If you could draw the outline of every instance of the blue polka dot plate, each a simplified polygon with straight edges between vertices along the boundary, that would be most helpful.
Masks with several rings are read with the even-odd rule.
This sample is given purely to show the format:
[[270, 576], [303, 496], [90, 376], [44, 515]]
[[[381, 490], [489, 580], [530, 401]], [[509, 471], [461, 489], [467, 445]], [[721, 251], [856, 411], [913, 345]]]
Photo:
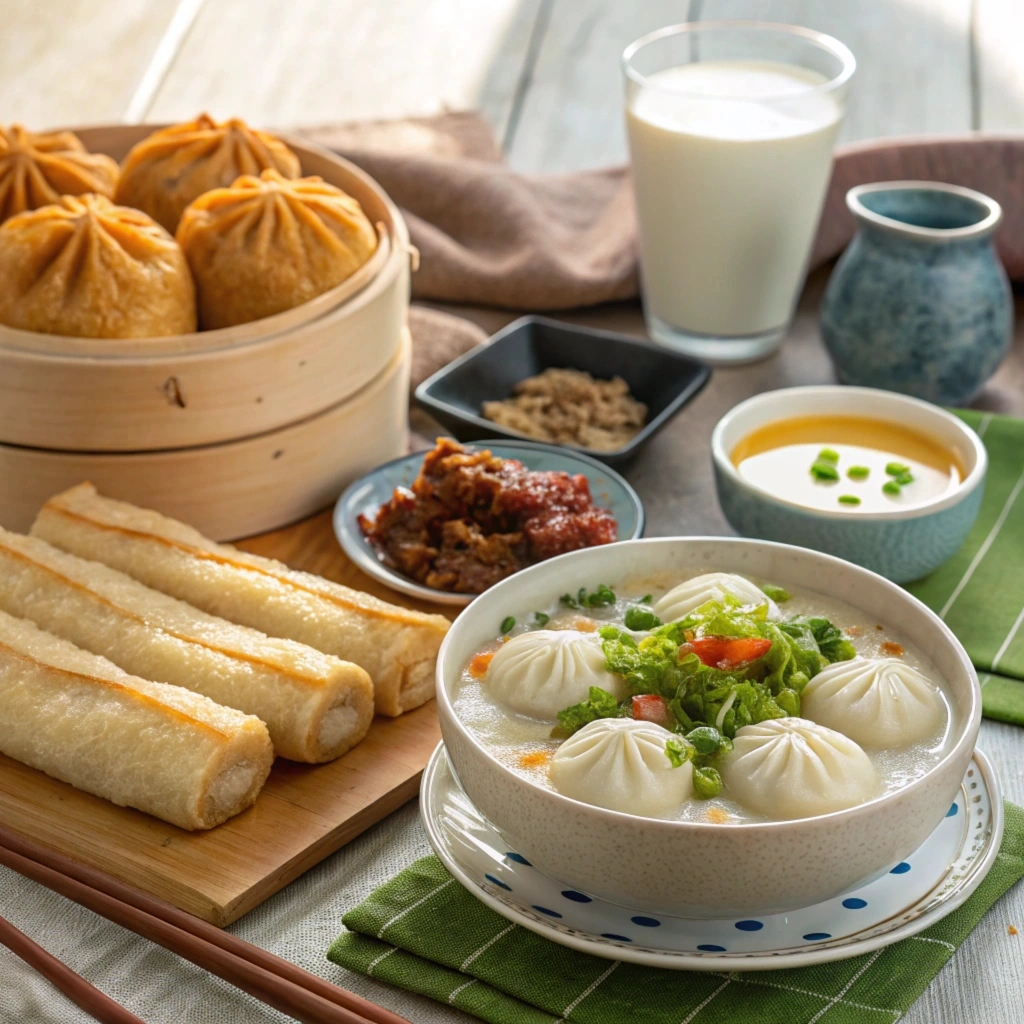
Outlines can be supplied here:
[[919, 933], [961, 905], [985, 877], [999, 849], [1003, 828], [1002, 800], [998, 784], [987, 758], [976, 750], [956, 799], [942, 822], [916, 852], [876, 880], [837, 898], [791, 912], [743, 920], [696, 920], [637, 912], [599, 899], [541, 873], [503, 840], [463, 792], [441, 743], [424, 772], [421, 793], [421, 814], [433, 849], [449, 871], [477, 898], [506, 918], [553, 941], [600, 957], [680, 970], [766, 970], [814, 964], [861, 955]]
[[[398, 592], [435, 603], [458, 606], [468, 605], [476, 595], [449, 592], [426, 587], [390, 568], [382, 562], [377, 551], [364, 536], [358, 524], [359, 514], [373, 516], [381, 506], [391, 498], [396, 488], [411, 486], [422, 467], [424, 452], [417, 452], [383, 464], [350, 485], [337, 501], [333, 516], [334, 532], [343, 550], [359, 569]], [[642, 538], [644, 529], [644, 510], [638, 495], [622, 476], [593, 457], [555, 446], [526, 441], [487, 440], [465, 444], [470, 449], [487, 448], [500, 458], [520, 460], [531, 471], [559, 471], [583, 475], [587, 478], [594, 503], [612, 512], [618, 525], [617, 541]]]

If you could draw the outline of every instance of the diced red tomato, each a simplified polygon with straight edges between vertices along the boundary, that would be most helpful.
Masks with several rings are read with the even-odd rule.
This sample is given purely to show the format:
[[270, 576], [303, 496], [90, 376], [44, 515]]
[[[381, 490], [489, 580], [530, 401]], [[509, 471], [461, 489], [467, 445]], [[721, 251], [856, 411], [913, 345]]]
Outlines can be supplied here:
[[668, 725], [670, 715], [666, 700], [661, 696], [654, 694], [632, 696], [632, 716], [636, 720], [653, 722], [662, 725]]
[[696, 654], [705, 665], [725, 670], [743, 665], [763, 656], [771, 649], [771, 640], [755, 637], [738, 638], [714, 636], [691, 639], [681, 650], [681, 654], [688, 651]]

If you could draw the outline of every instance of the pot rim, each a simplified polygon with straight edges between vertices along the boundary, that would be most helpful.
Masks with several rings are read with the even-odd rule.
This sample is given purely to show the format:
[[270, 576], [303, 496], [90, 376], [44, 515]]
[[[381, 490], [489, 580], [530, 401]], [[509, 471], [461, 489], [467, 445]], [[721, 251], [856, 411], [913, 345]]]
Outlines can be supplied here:
[[[848, 209], [859, 222], [871, 225], [898, 236], [941, 243], [983, 238], [995, 231], [1002, 220], [1003, 210], [998, 202], [985, 194], [966, 187], [948, 183], [923, 180], [896, 180], [862, 184], [848, 190], [845, 199]], [[863, 196], [884, 192], [912, 191], [913, 190], [957, 196], [977, 204], [982, 215], [976, 223], [956, 228], [934, 228], [911, 224], [870, 210], [862, 201]]]

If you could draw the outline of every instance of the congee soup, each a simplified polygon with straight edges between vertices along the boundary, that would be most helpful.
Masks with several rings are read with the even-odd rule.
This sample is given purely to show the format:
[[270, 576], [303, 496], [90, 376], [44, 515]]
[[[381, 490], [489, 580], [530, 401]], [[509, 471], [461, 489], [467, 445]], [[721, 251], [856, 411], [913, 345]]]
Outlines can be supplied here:
[[898, 423], [877, 419], [835, 415], [798, 417], [780, 420], [758, 428], [742, 439], [729, 455], [741, 478], [779, 498], [816, 510], [878, 513], [922, 506], [953, 492], [967, 475], [959, 455], [925, 435]]
[[496, 759], [530, 782], [586, 803], [641, 816], [729, 825], [811, 817], [859, 805], [900, 788], [927, 773], [952, 748], [956, 734], [945, 682], [927, 659], [890, 626], [843, 602], [722, 571], [688, 577], [581, 589], [548, 608], [510, 609], [493, 636], [465, 665], [450, 694], [455, 713]]

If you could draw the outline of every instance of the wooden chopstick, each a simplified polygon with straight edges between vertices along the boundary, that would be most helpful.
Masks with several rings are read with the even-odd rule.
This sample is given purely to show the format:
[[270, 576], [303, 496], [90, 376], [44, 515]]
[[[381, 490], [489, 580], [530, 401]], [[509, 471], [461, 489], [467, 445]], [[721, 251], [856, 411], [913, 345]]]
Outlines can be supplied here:
[[123, 926], [159, 944], [307, 1024], [410, 1024], [402, 1017], [155, 898], [140, 892], [102, 873], [42, 847], [0, 826], [0, 862]]
[[85, 1012], [102, 1024], [146, 1024], [141, 1019], [96, 988], [32, 940], [4, 918], [0, 916], [0, 944], [4, 945], [49, 981]]

